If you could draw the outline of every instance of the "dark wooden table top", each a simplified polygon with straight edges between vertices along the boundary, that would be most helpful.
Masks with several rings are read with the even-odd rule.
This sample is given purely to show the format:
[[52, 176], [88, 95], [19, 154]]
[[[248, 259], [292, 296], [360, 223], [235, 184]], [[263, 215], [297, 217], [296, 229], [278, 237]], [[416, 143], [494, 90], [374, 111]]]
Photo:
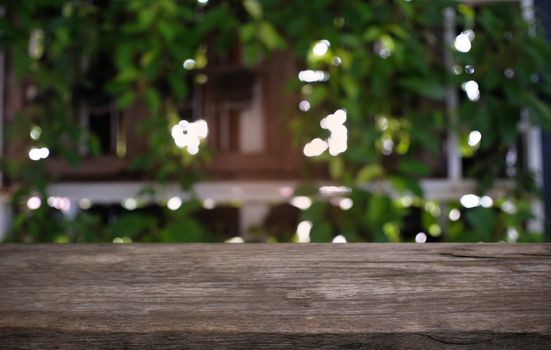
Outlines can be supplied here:
[[551, 244], [343, 244], [267, 245], [211, 244], [174, 245], [148, 244], [116, 245], [7, 245], [0, 245], [0, 348], [12, 349], [171, 348], [232, 348], [425, 349], [441, 348], [462, 349], [490, 348], [503, 349], [551, 349]]

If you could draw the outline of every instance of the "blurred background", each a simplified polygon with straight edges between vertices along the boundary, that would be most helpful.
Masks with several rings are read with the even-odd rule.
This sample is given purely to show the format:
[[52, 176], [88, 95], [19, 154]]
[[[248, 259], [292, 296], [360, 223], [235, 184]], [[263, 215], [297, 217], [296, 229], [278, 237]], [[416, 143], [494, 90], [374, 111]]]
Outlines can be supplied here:
[[199, 0], [24, 0], [0, 2], [0, 148], [1, 156], [0, 239], [6, 242], [343, 242], [529, 242], [550, 240], [551, 178], [551, 47], [546, 38], [550, 25], [551, 7], [547, 1], [475, 1], [371, 0], [367, 1]]

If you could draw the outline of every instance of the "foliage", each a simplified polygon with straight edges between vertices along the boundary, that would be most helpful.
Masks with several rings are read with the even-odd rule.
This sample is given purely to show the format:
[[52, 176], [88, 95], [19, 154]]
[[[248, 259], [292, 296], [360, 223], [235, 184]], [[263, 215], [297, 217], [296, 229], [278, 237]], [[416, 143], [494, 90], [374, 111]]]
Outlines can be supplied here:
[[[311, 160], [327, 164], [333, 179], [351, 189], [352, 209], [339, 212], [330, 201], [316, 201], [303, 216], [313, 222], [311, 241], [330, 241], [337, 231], [351, 241], [400, 241], [413, 239], [407, 232], [405, 220], [413, 208], [421, 212], [423, 228], [436, 240], [441, 239], [441, 229], [434, 213], [460, 207], [453, 202], [446, 208], [425, 198], [418, 179], [438, 175], [434, 165], [442, 163], [443, 139], [450, 128], [460, 137], [464, 157], [475, 159], [466, 174], [476, 179], [480, 196], [487, 193], [506, 168], [504, 153], [518, 142], [521, 110], [527, 109], [533, 122], [551, 130], [549, 63], [551, 50], [540, 34], [530, 35], [530, 24], [523, 20], [517, 5], [500, 4], [475, 8], [445, 0], [435, 1], [284, 1], [278, 0], [210, 1], [207, 5], [191, 0], [126, 1], [24, 0], [6, 5], [6, 16], [1, 23], [1, 45], [7, 49], [21, 81], [33, 84], [32, 102], [22, 111], [10, 135], [16, 139], [26, 135], [33, 125], [40, 125], [43, 131], [34, 146], [47, 145], [51, 151], [78, 166], [82, 144], [97, 154], [98, 142], [75, 122], [78, 106], [98, 90], [116, 98], [117, 106], [123, 110], [136, 101], [146, 101], [149, 118], [141, 127], [149, 142], [149, 151], [135, 160], [133, 168], [158, 182], [178, 181], [185, 190], [200, 177], [200, 166], [209, 153], [201, 151], [199, 159], [167, 142], [171, 128], [179, 119], [177, 105], [189, 95], [183, 79], [193, 78], [192, 73], [181, 70], [181, 63], [189, 57], [204, 63], [206, 42], [221, 53], [242, 42], [246, 62], [252, 65], [277, 50], [291, 50], [308, 69], [328, 72], [328, 82], [303, 84], [297, 80], [291, 83], [311, 107], [290, 126], [301, 145], [315, 137], [329, 138], [328, 132], [319, 128], [320, 118], [341, 109], [346, 110], [347, 151], [331, 156], [327, 152]], [[106, 227], [101, 227], [98, 217], [84, 211], [71, 221], [56, 216], [47, 205], [31, 212], [24, 208], [25, 199], [35, 193], [47, 202], [46, 188], [49, 181], [43, 162], [5, 159], [2, 165], [11, 178], [18, 180], [13, 199], [18, 209], [10, 239], [29, 241], [110, 241], [118, 237], [144, 241], [209, 241], [214, 239], [193, 219], [193, 202], [186, 204], [174, 213], [165, 212], [162, 219], [137, 212], [126, 213]], [[478, 207], [465, 213], [466, 221], [450, 222], [444, 240], [496, 241], [505, 239], [508, 228], [520, 233], [521, 240], [532, 238], [523, 228], [530, 215], [529, 203], [538, 192], [528, 174], [517, 165], [510, 190], [490, 208]], [[454, 52], [455, 74], [444, 64], [444, 51], [454, 51], [442, 42], [443, 10], [449, 7], [456, 10], [461, 30], [473, 30], [476, 35], [469, 53]], [[481, 96], [474, 101], [461, 95], [457, 118], [451, 117], [446, 104], [446, 90], [462, 91], [462, 83], [477, 81]], [[105, 57], [109, 63], [101, 87], [93, 86], [98, 64]], [[484, 138], [475, 148], [467, 144], [469, 131], [479, 130]], [[327, 39], [326, 51], [316, 54], [313, 48]], [[513, 203], [516, 210], [498, 210], [504, 202]]]
[[[384, 2], [372, 1], [336, 4], [327, 2], [303, 3], [300, 9], [290, 7], [286, 14], [273, 8], [265, 11], [288, 19], [280, 28], [291, 40], [308, 68], [330, 72], [328, 83], [307, 84], [301, 87], [302, 96], [310, 102], [311, 108], [293, 129], [308, 137], [322, 137], [318, 123], [321, 117], [343, 107], [347, 111], [348, 147], [346, 152], [333, 156], [325, 153], [315, 159], [328, 163], [333, 178], [352, 189], [353, 207], [336, 220], [329, 214], [336, 209], [328, 202], [312, 206], [303, 217], [313, 222], [312, 239], [329, 240], [328, 232], [340, 232], [350, 241], [397, 241], [413, 239], [416, 232], [408, 232], [406, 217], [414, 210], [422, 211], [421, 229], [429, 234], [430, 240], [481, 241], [515, 240], [518, 235], [524, 240], [534, 236], [525, 230], [525, 222], [531, 217], [530, 202], [540, 194], [531, 176], [518, 162], [512, 166], [506, 164], [505, 152], [516, 147], [520, 136], [521, 111], [527, 108], [532, 122], [550, 131], [549, 108], [549, 60], [550, 48], [541, 35], [531, 33], [531, 24], [523, 19], [518, 4], [496, 4], [474, 8], [463, 5], [457, 5], [460, 32], [477, 35], [470, 39], [472, 50], [452, 50], [443, 43], [440, 36], [444, 8], [455, 5], [447, 1]], [[480, 206], [463, 211], [466, 220], [446, 223], [448, 234], [442, 238], [442, 229], [435, 217], [441, 215], [441, 207], [424, 198], [422, 189], [418, 181], [421, 177], [438, 176], [429, 159], [441, 157], [444, 147], [440, 140], [451, 127], [461, 140], [466, 176], [477, 181], [477, 190], [481, 197], [489, 192], [497, 179], [509, 177], [513, 185], [489, 208]], [[465, 85], [467, 81], [478, 82], [478, 96], [461, 96], [456, 119], [448, 113], [445, 101], [446, 88], [469, 93]], [[326, 53], [315, 55], [311, 43], [325, 38], [331, 43]], [[473, 129], [485, 136], [474, 145], [468, 145], [469, 134]], [[451, 70], [443, 59], [445, 49], [453, 53], [456, 64]], [[289, 15], [296, 12], [309, 13], [305, 17]], [[459, 207], [457, 203], [449, 203], [449, 210]], [[366, 182], [374, 182], [375, 186], [366, 189]]]

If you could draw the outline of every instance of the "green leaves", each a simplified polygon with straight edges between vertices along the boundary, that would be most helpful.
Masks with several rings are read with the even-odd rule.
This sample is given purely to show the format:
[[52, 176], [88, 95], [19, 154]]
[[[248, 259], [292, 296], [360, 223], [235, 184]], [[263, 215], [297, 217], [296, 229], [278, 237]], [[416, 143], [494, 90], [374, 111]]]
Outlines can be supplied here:
[[479, 241], [492, 241], [496, 227], [496, 220], [497, 218], [495, 213], [492, 209], [488, 208], [476, 207], [478, 208], [470, 209], [466, 215], [468, 221], [472, 226], [476, 234], [476, 239]]
[[342, 177], [344, 170], [345, 172], [344, 165], [344, 161], [342, 157], [332, 157], [329, 161], [329, 165], [331, 176], [336, 179], [340, 179]]
[[411, 92], [413, 92], [425, 97], [430, 98], [437, 100], [442, 100], [445, 96], [445, 89], [443, 85], [434, 80], [428, 78], [416, 77], [410, 77], [406, 78], [399, 79], [399, 85]]
[[551, 107], [540, 99], [535, 96], [532, 93], [526, 92], [523, 95], [526, 102], [531, 112], [531, 116], [539, 126], [540, 125], [548, 130], [547, 131], [551, 132]]
[[117, 107], [123, 109], [127, 108], [128, 107], [134, 102], [135, 98], [135, 93], [132, 91], [127, 91], [117, 99]]
[[329, 208], [326, 203], [316, 202], [303, 213], [303, 219], [311, 221], [313, 225], [310, 231], [310, 238], [311, 242], [329, 242], [333, 239], [334, 234], [331, 223], [328, 219]]
[[326, 222], [321, 221], [315, 224], [314, 224], [310, 232], [310, 241], [314, 243], [323, 242], [331, 242], [332, 239], [334, 234], [332, 231], [331, 226]]
[[255, 19], [260, 19], [262, 16], [262, 8], [258, 1], [254, 0], [243, 0], [243, 5], [249, 14]]
[[271, 23], [265, 21], [261, 21], [258, 25], [258, 33], [259, 37], [262, 42], [268, 49], [272, 50], [285, 47], [285, 42], [280, 36], [275, 29]]
[[430, 173], [430, 169], [428, 165], [420, 161], [412, 159], [404, 159], [400, 161], [398, 167], [399, 171], [408, 176], [422, 176], [427, 177]]
[[392, 185], [399, 193], [410, 192], [416, 196], [422, 198], [424, 194], [423, 190], [417, 181], [411, 178], [405, 177], [392, 176], [390, 179]]
[[151, 88], [146, 91], [145, 98], [147, 104], [149, 108], [152, 112], [157, 112], [160, 110], [162, 103], [161, 97], [157, 90]]
[[254, 22], [249, 22], [240, 27], [239, 32], [240, 37], [241, 41], [246, 42], [253, 41], [256, 35], [256, 26]]
[[199, 242], [212, 242], [214, 239], [211, 234], [204, 229], [196, 220], [186, 214], [178, 216], [163, 229], [161, 231], [159, 237], [162, 242], [180, 242], [184, 243]]
[[[530, 37], [517, 5], [503, 4], [474, 7], [450, 1], [336, 1], [330, 0], [282, 2], [268, 0], [212, 1], [206, 6], [195, 3], [183, 6], [176, 0], [155, 1], [65, 2], [61, 8], [58, 1], [24, 1], [21, 6], [7, 5], [8, 16], [0, 23], [2, 45], [10, 43], [10, 60], [20, 77], [36, 85], [38, 101], [29, 101], [31, 107], [15, 119], [39, 124], [45, 129], [41, 142], [51, 147], [53, 153], [77, 164], [81, 157], [77, 151], [79, 143], [86, 139], [72, 117], [78, 104], [87, 97], [80, 96], [82, 87], [111, 96], [120, 110], [146, 102], [150, 118], [140, 126], [150, 149], [134, 158], [132, 169], [161, 182], [176, 181], [188, 186], [197, 178], [197, 160], [170, 143], [170, 129], [181, 117], [177, 111], [190, 93], [186, 79], [193, 80], [195, 74], [210, 75], [207, 57], [222, 56], [241, 45], [244, 62], [252, 66], [275, 51], [289, 47], [299, 68], [328, 72], [328, 81], [305, 84], [294, 78], [297, 97], [308, 101], [310, 110], [292, 121], [296, 139], [328, 138], [328, 132], [319, 128], [320, 119], [340, 108], [347, 109], [347, 151], [335, 158], [325, 154], [317, 159], [325, 163], [332, 178], [353, 187], [375, 182], [390, 183], [396, 192], [422, 197], [423, 191], [417, 180], [435, 174], [433, 158], [442, 156], [444, 134], [452, 128], [466, 139], [470, 130], [479, 130], [483, 136], [480, 147], [469, 148], [474, 160], [479, 152], [501, 151], [517, 142], [520, 109], [527, 108], [534, 123], [551, 130], [550, 46], [540, 37]], [[329, 241], [337, 232], [356, 239], [396, 240], [400, 238], [401, 214], [392, 199], [382, 191], [372, 194], [354, 189], [354, 207], [335, 215], [336, 204], [314, 204], [306, 214], [314, 223], [311, 235], [312, 241]], [[212, 239], [189, 215], [171, 215], [166, 223], [136, 212], [121, 217], [111, 229], [113, 235], [152, 240], [197, 241]], [[444, 64], [441, 36], [442, 11], [447, 5], [458, 10], [460, 30], [473, 29], [476, 34], [469, 53], [456, 53], [459, 75], [450, 75]], [[458, 117], [451, 126], [445, 99], [447, 87], [461, 91], [461, 83], [474, 79], [480, 86], [481, 97], [478, 101], [467, 100], [462, 92]], [[471, 211], [466, 216], [473, 239], [493, 240], [499, 235], [486, 235], [488, 221], [498, 225], [504, 220], [485, 209]], [[44, 209], [32, 220], [23, 216], [16, 219], [19, 229], [35, 233], [39, 239], [67, 239], [58, 232], [65, 224], [49, 224], [47, 236], [39, 233], [40, 225], [46, 222], [49, 214]], [[38, 165], [25, 168], [21, 163], [16, 168], [19, 180], [33, 189], [45, 189], [48, 180]], [[498, 175], [496, 162], [478, 163], [491, 169], [477, 183], [490, 184]], [[44, 30], [34, 56], [29, 57], [29, 40], [34, 30]], [[184, 71], [181, 66], [186, 59], [195, 59], [195, 71]], [[513, 192], [520, 198], [527, 197], [527, 189], [517, 183]], [[326, 50], [314, 52], [315, 44], [327, 39]], [[100, 72], [108, 76], [97, 86], [92, 82]], [[98, 139], [89, 137], [90, 149], [99, 148]], [[25, 125], [18, 137], [28, 138], [29, 125]], [[465, 71], [467, 64], [476, 68], [471, 74]], [[88, 67], [97, 60], [101, 67]], [[522, 227], [522, 218], [514, 226]]]
[[375, 163], [376, 164], [370, 164], [366, 165], [360, 169], [357, 173], [355, 183], [358, 185], [363, 185], [384, 175], [384, 171], [383, 167], [379, 164]]
[[243, 0], [243, 5], [245, 9], [252, 18], [252, 21], [246, 22], [241, 24], [238, 30], [240, 39], [244, 45], [244, 58], [247, 65], [252, 66], [257, 63], [260, 58], [265, 52], [269, 52], [278, 49], [282, 49], [286, 47], [286, 41], [278, 32], [273, 23], [263, 18], [263, 12], [262, 7], [257, 0]]
[[109, 226], [108, 230], [111, 237], [126, 237], [135, 238], [139, 236], [139, 235], [151, 233], [157, 229], [158, 223], [155, 217], [137, 213], [128, 213], [122, 215]]

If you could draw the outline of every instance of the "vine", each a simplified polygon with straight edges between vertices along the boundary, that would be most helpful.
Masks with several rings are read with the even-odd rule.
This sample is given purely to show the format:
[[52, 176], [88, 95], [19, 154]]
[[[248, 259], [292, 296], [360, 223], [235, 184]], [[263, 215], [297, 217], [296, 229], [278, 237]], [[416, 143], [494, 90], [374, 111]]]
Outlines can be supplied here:
[[[76, 166], [81, 160], [83, 147], [92, 156], [99, 154], [100, 143], [77, 123], [78, 108], [98, 92], [114, 100], [121, 111], [141, 102], [147, 107], [148, 119], [137, 127], [147, 137], [148, 151], [134, 159], [130, 168], [159, 183], [177, 181], [185, 191], [202, 176], [201, 167], [210, 157], [210, 150], [175, 146], [170, 134], [182, 118], [177, 107], [190, 95], [185, 80], [205, 81], [199, 68], [206, 66], [206, 49], [224, 52], [241, 42], [246, 63], [251, 66], [277, 50], [291, 50], [305, 68], [292, 84], [301, 97], [300, 114], [290, 126], [295, 139], [312, 162], [326, 164], [332, 179], [347, 188], [328, 201], [317, 201], [302, 215], [311, 225], [311, 241], [331, 241], [336, 231], [350, 241], [405, 241], [415, 239], [407, 226], [412, 211], [420, 213], [420, 225], [432, 240], [504, 241], [514, 231], [520, 240], [542, 239], [530, 234], [525, 224], [531, 217], [530, 205], [539, 192], [531, 174], [518, 162], [511, 161], [523, 130], [517, 127], [528, 121], [551, 130], [549, 70], [551, 51], [540, 32], [522, 18], [519, 5], [501, 4], [472, 7], [452, 1], [306, 1], [284, 2], [277, 0], [213, 1], [108, 1], [26, 0], [5, 5], [5, 15], [1, 23], [1, 43], [19, 80], [26, 88], [26, 103], [8, 135], [12, 141], [23, 140], [31, 130], [31, 142], [39, 159], [44, 149]], [[30, 211], [24, 207], [31, 194], [46, 204], [48, 183], [54, 181], [42, 160], [3, 159], [3, 169], [14, 182], [13, 200], [17, 211], [8, 241], [110, 241], [119, 237], [143, 241], [210, 241], [216, 239], [192, 218], [198, 202], [185, 202], [177, 211], [164, 213], [163, 219], [137, 211], [128, 213], [103, 228], [98, 217], [83, 211], [76, 218], [63, 219], [47, 204]], [[419, 180], [428, 177], [445, 177], [446, 141], [450, 129], [457, 135], [467, 177], [476, 180], [476, 207], [463, 211], [457, 200], [444, 204], [426, 198]], [[454, 48], [446, 46], [443, 13], [449, 7], [457, 14], [458, 34]], [[450, 115], [449, 92], [460, 92], [456, 119]], [[510, 182], [498, 197], [488, 196], [502, 177]], [[296, 192], [319, 198], [310, 185]], [[446, 49], [453, 53], [453, 68], [444, 59]], [[438, 217], [449, 216], [444, 228]], [[454, 218], [465, 211], [464, 222]]]

